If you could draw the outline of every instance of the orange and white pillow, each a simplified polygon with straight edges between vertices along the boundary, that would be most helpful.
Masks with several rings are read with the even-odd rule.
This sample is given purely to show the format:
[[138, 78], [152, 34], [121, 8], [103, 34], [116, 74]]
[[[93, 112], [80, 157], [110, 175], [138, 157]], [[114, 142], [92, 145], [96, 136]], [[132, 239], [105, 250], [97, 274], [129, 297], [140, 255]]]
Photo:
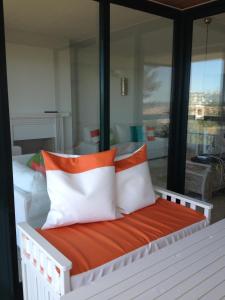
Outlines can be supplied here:
[[100, 130], [98, 128], [94, 127], [90, 128], [91, 127], [84, 127], [83, 132], [84, 141], [88, 143], [98, 144], [100, 141]]
[[146, 139], [148, 142], [152, 142], [155, 141], [155, 129], [154, 127], [146, 126]]
[[156, 197], [153, 188], [147, 160], [147, 147], [148, 146], [144, 145], [132, 154], [124, 155], [116, 158], [115, 164], [116, 170], [117, 192], [117, 204], [118, 208], [121, 213], [128, 214], [145, 207], [155, 203]]
[[117, 151], [114, 148], [113, 150], [87, 155], [80, 156], [55, 154], [44, 151], [42, 153], [45, 163], [48, 193], [51, 201], [51, 207], [46, 221], [42, 229], [54, 228], [68, 225], [76, 223], [83, 223], [117, 219], [118, 215], [116, 209], [116, 184], [114, 159]]

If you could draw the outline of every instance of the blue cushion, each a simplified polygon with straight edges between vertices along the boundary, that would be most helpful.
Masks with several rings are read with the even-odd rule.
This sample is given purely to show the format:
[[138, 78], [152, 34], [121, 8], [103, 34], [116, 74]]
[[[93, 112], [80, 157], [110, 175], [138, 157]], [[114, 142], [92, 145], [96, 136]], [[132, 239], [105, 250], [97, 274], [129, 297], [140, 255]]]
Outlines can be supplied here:
[[131, 141], [134, 142], [145, 142], [145, 140], [144, 127], [141, 125], [133, 125], [135, 126], [130, 126], [131, 136]]

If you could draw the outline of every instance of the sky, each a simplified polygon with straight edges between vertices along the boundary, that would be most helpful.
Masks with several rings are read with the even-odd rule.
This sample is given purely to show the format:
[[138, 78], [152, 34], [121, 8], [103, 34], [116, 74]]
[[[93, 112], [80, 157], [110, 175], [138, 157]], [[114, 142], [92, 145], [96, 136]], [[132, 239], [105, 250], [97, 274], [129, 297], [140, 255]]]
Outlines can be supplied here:
[[[221, 59], [214, 59], [216, 60], [201, 61], [193, 62], [191, 68], [191, 73], [190, 92], [209, 92], [207, 93], [221, 92], [222, 78], [224, 61]], [[153, 70], [157, 72], [157, 76], [156, 80], [161, 82], [161, 85], [156, 91], [152, 92], [150, 97], [144, 98], [144, 103], [167, 103], [170, 101], [171, 81], [171, 68], [164, 66], [158, 67], [153, 69]], [[149, 72], [152, 72], [152, 66], [149, 66], [150, 70]], [[148, 69], [148, 65], [145, 65], [146, 72]]]
[[202, 61], [194, 62], [192, 63], [190, 88], [191, 92], [220, 92], [221, 88], [222, 80], [223, 64], [223, 60], [221, 59], [215, 59], [217, 60]]

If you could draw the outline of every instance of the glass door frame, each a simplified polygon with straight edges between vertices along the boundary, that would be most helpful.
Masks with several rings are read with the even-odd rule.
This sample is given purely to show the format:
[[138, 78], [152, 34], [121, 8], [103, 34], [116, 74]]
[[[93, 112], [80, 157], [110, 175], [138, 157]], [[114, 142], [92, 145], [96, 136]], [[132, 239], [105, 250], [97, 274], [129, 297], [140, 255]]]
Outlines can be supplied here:
[[100, 7], [100, 14], [99, 12], [100, 23], [99, 21], [100, 26], [99, 31], [100, 29], [100, 64], [99, 68], [100, 72], [100, 144], [99, 151], [108, 150], [110, 147], [110, 4], [114, 4], [133, 9], [153, 14], [170, 19], [176, 20], [180, 14], [180, 13], [177, 9], [167, 6], [162, 5], [155, 2], [151, 2], [144, 0], [139, 1], [133, 0], [98, 0]]
[[190, 82], [191, 70], [192, 44], [193, 32], [193, 24], [194, 20], [203, 18], [225, 12], [225, 0], [219, 0], [217, 1], [211, 2], [182, 11], [174, 21], [174, 34], [173, 63], [173, 68], [171, 108], [171, 123], [169, 137], [168, 171], [167, 184], [167, 188], [179, 193], [184, 194], [185, 186], [186, 154], [187, 144], [187, 132], [188, 120], [189, 98]]
[[12, 169], [11, 136], [10, 135], [9, 107], [8, 98], [7, 78], [6, 63], [5, 36], [4, 23], [3, 0], [0, 3], [0, 167], [0, 233], [0, 284], [1, 296], [4, 299], [14, 299], [17, 294], [19, 296], [21, 290], [18, 279], [18, 267], [17, 252], [15, 223], [14, 210], [13, 184]]

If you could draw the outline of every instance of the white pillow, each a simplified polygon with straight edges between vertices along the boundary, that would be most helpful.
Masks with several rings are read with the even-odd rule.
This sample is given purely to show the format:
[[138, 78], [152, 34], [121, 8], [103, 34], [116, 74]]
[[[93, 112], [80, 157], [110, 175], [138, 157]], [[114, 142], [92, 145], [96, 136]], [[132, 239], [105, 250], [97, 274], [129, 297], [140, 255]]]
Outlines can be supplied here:
[[155, 141], [155, 128], [150, 126], [145, 126], [146, 141], [148, 142], [152, 142]]
[[83, 137], [85, 142], [90, 143], [98, 144], [100, 140], [100, 131], [98, 127], [84, 127], [83, 132]]
[[15, 160], [13, 160], [13, 177], [14, 185], [23, 190], [27, 192], [31, 192], [32, 190], [33, 182], [36, 175], [36, 172], [27, 166], [20, 163]]
[[134, 153], [125, 155], [120, 157], [117, 157], [115, 163], [116, 169], [117, 191], [117, 204], [119, 211], [125, 214], [128, 214], [145, 207], [155, 203], [156, 197], [153, 188], [150, 174], [147, 159], [147, 147], [148, 146], [144, 145]]
[[30, 219], [33, 224], [34, 219], [38, 218], [37, 217], [37, 216], [41, 216], [45, 217], [44, 221], [40, 224], [40, 223], [35, 227], [39, 226], [39, 227], [43, 225], [48, 213], [50, 209], [50, 200], [47, 191], [47, 184], [45, 175], [44, 174], [40, 172], [36, 172], [36, 174], [33, 183], [31, 196], [32, 198], [31, 204], [29, 208], [28, 215], [29, 221]]
[[126, 143], [131, 141], [131, 137], [130, 126], [126, 124], [116, 124], [115, 127], [115, 133], [116, 143]]
[[116, 150], [113, 150], [92, 154], [80, 156], [66, 155], [59, 155], [43, 151], [42, 152], [45, 164], [47, 181], [47, 188], [51, 203], [51, 207], [46, 222], [42, 228], [43, 229], [53, 228], [78, 223], [84, 223], [108, 220], [112, 220], [117, 218], [116, 207], [116, 185], [114, 161]]
[[[125, 143], [115, 144], [114, 146], [117, 150], [117, 155], [120, 156], [133, 153], [134, 152], [142, 146], [143, 146], [143, 142], [129, 142]], [[122, 157], [121, 158], [122, 160]]]

